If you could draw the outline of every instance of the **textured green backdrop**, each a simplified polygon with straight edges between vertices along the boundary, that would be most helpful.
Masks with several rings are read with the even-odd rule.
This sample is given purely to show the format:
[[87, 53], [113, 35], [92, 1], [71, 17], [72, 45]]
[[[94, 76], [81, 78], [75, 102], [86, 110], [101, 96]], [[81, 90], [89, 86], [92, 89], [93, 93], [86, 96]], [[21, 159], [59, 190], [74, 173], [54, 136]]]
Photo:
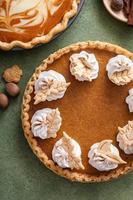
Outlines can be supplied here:
[[[0, 111], [0, 200], [57, 200], [55, 199], [62, 200], [104, 200], [106, 199], [111, 200], [131, 200], [133, 197], [133, 172], [117, 180], [108, 183], [94, 184], [86, 184], [72, 183], [64, 179], [59, 177], [44, 167], [40, 162], [33, 154], [26, 141], [23, 135], [20, 118], [20, 108], [23, 92], [27, 82], [34, 70], [41, 62], [45, 58], [54, 51], [67, 45], [78, 41], [93, 40], [97, 40], [106, 41], [121, 45], [131, 51], [133, 50], [133, 28], [126, 25], [112, 18], [103, 7], [102, 0], [86, 0], [85, 4], [79, 16], [73, 25], [57, 39], [48, 44], [32, 50], [13, 52], [0, 52], [0, 74], [9, 66], [13, 64], [18, 64], [22, 67], [24, 75], [20, 83], [21, 91], [21, 95], [17, 98], [11, 100], [10, 105], [5, 112]], [[0, 78], [0, 91], [4, 91], [4, 84]]]

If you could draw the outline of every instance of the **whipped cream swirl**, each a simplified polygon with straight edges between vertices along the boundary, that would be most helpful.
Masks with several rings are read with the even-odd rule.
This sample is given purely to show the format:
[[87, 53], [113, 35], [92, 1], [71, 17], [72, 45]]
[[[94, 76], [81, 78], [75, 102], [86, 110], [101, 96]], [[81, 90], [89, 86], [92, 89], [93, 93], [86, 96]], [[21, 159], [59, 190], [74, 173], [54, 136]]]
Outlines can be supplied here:
[[103, 141], [99, 143], [95, 143], [95, 144], [91, 146], [90, 151], [88, 153], [89, 160], [89, 164], [93, 166], [95, 168], [100, 171], [108, 171], [117, 168], [119, 164], [125, 164], [126, 162], [122, 160], [122, 158], [120, 157], [118, 149], [113, 145], [112, 144], [112, 140], [103, 140]]
[[82, 51], [79, 53], [71, 55], [70, 60], [71, 64], [70, 65], [70, 71], [73, 76], [75, 76], [76, 79], [80, 81], [89, 81], [91, 82], [92, 80], [97, 78], [98, 77], [99, 67], [98, 63], [94, 54], [90, 54], [85, 51]]
[[129, 95], [126, 99], [126, 103], [128, 104], [129, 110], [131, 112], [133, 112], [133, 88], [129, 90]]
[[106, 67], [106, 68], [108, 75], [109, 79], [114, 83], [119, 86], [120, 85], [124, 85], [128, 83], [133, 80], [133, 64], [132, 60], [131, 60], [127, 57], [123, 55], [118, 55], [110, 59]]
[[31, 129], [34, 136], [37, 137], [42, 138], [40, 139], [55, 138], [57, 136], [57, 132], [58, 132], [61, 126], [62, 120], [61, 115], [60, 117], [60, 113], [57, 107], [57, 109], [44, 108], [46, 109], [39, 110], [36, 112], [34, 114], [31, 120]]
[[119, 127], [118, 129], [119, 131], [117, 136], [117, 140], [119, 143], [119, 147], [127, 154], [133, 154], [133, 121], [128, 121], [128, 124], [123, 127], [124, 128]]
[[63, 137], [55, 143], [52, 153], [52, 157], [55, 163], [56, 163], [62, 168], [66, 168], [75, 169], [73, 168], [80, 169], [84, 169], [84, 167], [82, 163], [81, 156], [81, 150], [80, 146], [75, 140], [70, 137], [64, 132], [63, 133]]
[[35, 95], [34, 100], [35, 100], [34, 104], [38, 104], [38, 103], [46, 101], [46, 100], [49, 101], [60, 99], [63, 97], [67, 89], [70, 84], [71, 83], [66, 83], [66, 81], [63, 75], [53, 70], [48, 70], [50, 71], [45, 71], [40, 74], [38, 80], [36, 80], [35, 85]]

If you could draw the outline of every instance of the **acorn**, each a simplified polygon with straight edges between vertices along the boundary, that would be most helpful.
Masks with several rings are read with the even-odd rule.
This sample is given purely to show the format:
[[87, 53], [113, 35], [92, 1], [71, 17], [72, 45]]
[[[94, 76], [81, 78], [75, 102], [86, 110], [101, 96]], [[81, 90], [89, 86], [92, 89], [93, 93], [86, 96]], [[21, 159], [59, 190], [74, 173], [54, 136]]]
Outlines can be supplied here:
[[9, 102], [8, 98], [4, 93], [0, 93], [0, 108], [4, 109], [8, 107]]
[[9, 95], [13, 97], [17, 96], [20, 92], [20, 90], [19, 86], [14, 83], [7, 83], [5, 87], [6, 87], [6, 90]]

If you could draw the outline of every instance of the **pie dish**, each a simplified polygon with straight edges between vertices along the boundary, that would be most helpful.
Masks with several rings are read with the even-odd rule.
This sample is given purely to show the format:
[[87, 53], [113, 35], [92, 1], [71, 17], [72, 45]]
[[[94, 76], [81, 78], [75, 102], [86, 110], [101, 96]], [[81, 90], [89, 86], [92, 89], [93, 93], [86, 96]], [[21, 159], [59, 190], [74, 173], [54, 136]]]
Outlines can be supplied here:
[[[124, 102], [128, 94], [128, 90], [133, 87], [133, 82], [123, 86], [118, 86], [111, 82], [108, 78], [106, 70], [106, 65], [111, 58], [121, 54], [126, 56], [132, 60], [133, 58], [133, 54], [130, 52], [118, 46], [111, 44], [97, 41], [93, 42], [89, 41], [90, 42], [83, 42], [68, 46], [58, 51], [51, 55], [38, 67], [28, 83], [24, 94], [22, 108], [22, 124], [25, 136], [29, 144], [33, 151], [44, 165], [57, 174], [66, 178], [72, 181], [87, 182], [97, 182], [106, 181], [117, 178], [122, 175], [125, 174], [133, 169], [133, 155], [126, 155], [119, 147], [119, 145], [116, 139], [118, 131], [118, 127], [124, 127], [133, 116], [128, 110], [127, 104]], [[71, 84], [67, 90], [63, 98], [55, 101], [47, 102], [49, 101], [42, 102], [36, 105], [34, 103], [34, 85], [40, 74], [46, 70], [54, 70], [62, 74], [65, 78], [67, 82], [71, 82]], [[100, 172], [88, 164], [88, 150], [93, 144], [109, 138], [119, 150], [121, 158], [128, 163], [119, 166], [117, 168], [107, 172]], [[64, 169], [58, 166], [52, 159], [52, 150], [55, 144], [62, 136], [62, 131], [65, 131], [75, 140], [79, 143], [82, 151], [82, 162], [85, 169], [76, 170]], [[62, 124], [56, 138], [52, 138], [45, 140], [33, 137], [31, 130], [31, 119], [35, 112], [44, 108], [56, 108], [59, 107], [62, 119]], [[75, 77], [71, 75], [69, 68], [70, 64], [70, 57], [72, 54], [81, 52], [82, 51], [95, 54], [99, 64], [99, 75], [97, 79], [92, 82], [81, 82], [75, 79]]]
[[13, 0], [7, 1], [9, 0], [2, 0], [0, 3], [0, 48], [4, 50], [9, 50], [15, 47], [19, 47], [27, 49], [31, 48], [36, 45], [40, 43], [46, 43], [50, 41], [56, 34], [62, 31], [67, 27], [69, 19], [77, 13], [78, 5], [80, 2], [80, 0], [33, 0], [18, 0], [20, 1]]

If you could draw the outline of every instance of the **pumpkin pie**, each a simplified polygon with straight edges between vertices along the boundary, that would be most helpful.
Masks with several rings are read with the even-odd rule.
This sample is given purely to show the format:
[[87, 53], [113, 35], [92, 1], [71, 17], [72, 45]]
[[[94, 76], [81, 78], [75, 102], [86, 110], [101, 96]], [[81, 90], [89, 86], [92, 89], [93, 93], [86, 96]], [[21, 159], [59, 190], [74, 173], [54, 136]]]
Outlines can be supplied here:
[[64, 30], [67, 26], [69, 19], [74, 16], [77, 12], [77, 7], [81, 0], [27, 0], [1, 0], [0, 3], [0, 49], [8, 50], [14, 47], [31, 48], [35, 45], [48, 42], [58, 33]]
[[[127, 154], [123, 151], [124, 147], [119, 146], [120, 140], [120, 136], [118, 137], [123, 130], [118, 127], [124, 127], [133, 117], [133, 113], [129, 112], [129, 110], [125, 100], [128, 95], [128, 91], [133, 87], [132, 81], [127, 81], [128, 84], [120, 85], [114, 83], [108, 74], [107, 66], [112, 58], [114, 58], [119, 55], [125, 56], [131, 60], [133, 60], [133, 54], [125, 49], [115, 45], [97, 41], [93, 42], [89, 41], [90, 42], [83, 42], [68, 46], [58, 51], [51, 55], [45, 60], [42, 63], [35, 71], [28, 83], [24, 94], [22, 108], [22, 124], [25, 136], [31, 148], [43, 164], [57, 174], [73, 181], [86, 182], [97, 182], [106, 181], [117, 178], [122, 175], [125, 174], [133, 169], [133, 154]], [[51, 101], [46, 100], [46, 99], [36, 104], [35, 101], [35, 86], [42, 74], [47, 71], [51, 71], [52, 70], [61, 74], [65, 79], [65, 84], [70, 83], [68, 87], [65, 88], [62, 98], [57, 98]], [[43, 139], [34, 135], [31, 126], [31, 121], [36, 112], [47, 108], [56, 110], [56, 112], [60, 112], [60, 117], [58, 117], [59, 125], [56, 130], [56, 137], [50, 137]], [[59, 154], [61, 151], [53, 148], [60, 146], [61, 141], [71, 141], [71, 140], [75, 142], [80, 150], [78, 156], [79, 163], [76, 166], [72, 163], [67, 162], [66, 167], [69, 163], [70, 168], [61, 167], [62, 162], [59, 162]], [[82, 81], [75, 78], [75, 74], [72, 74], [70, 69], [71, 65], [72, 55], [78, 55], [82, 52], [86, 52], [85, 57], [78, 62], [81, 68], [84, 62], [86, 65], [87, 74], [92, 74], [96, 63], [95, 74], [95, 78]], [[96, 166], [92, 159], [96, 148], [98, 155], [100, 155], [107, 160], [111, 161], [110, 166], [107, 166], [107, 171], [98, 169], [102, 167]], [[95, 57], [92, 68], [86, 62], [86, 55], [91, 55], [94, 53]], [[67, 139], [63, 139], [62, 132], [66, 132], [68, 134], [63, 136]], [[72, 158], [74, 156], [68, 154], [66, 157]], [[69, 153], [72, 152], [73, 145], [71, 147]], [[68, 145], [62, 148], [69, 149]], [[124, 131], [128, 130], [128, 128], [124, 128]], [[56, 156], [52, 154], [56, 151]], [[121, 136], [122, 140], [126, 137]], [[115, 151], [116, 155], [111, 152]]]

